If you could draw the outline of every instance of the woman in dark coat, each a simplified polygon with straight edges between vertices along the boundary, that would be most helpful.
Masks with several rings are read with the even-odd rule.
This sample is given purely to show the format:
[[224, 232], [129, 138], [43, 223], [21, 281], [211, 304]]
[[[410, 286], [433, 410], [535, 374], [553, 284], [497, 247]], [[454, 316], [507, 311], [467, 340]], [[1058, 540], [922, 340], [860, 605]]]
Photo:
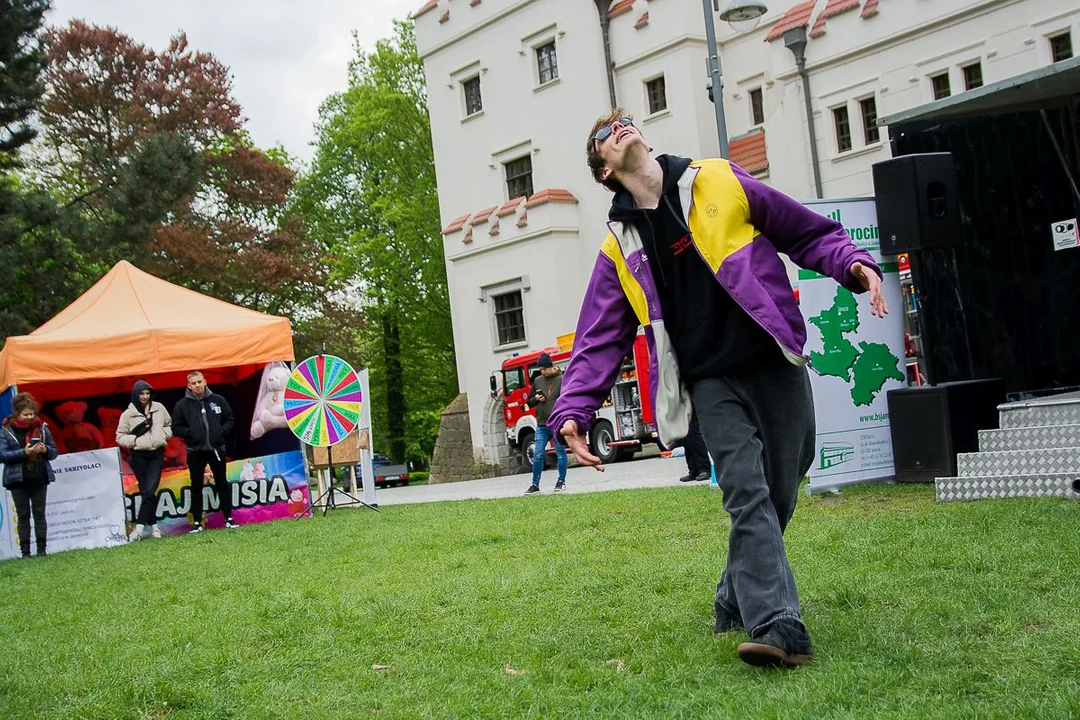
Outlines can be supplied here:
[[0, 430], [0, 461], [3, 465], [2, 485], [11, 492], [15, 505], [19, 540], [22, 556], [30, 556], [30, 534], [32, 517], [38, 556], [46, 556], [46, 538], [47, 532], [45, 507], [48, 484], [56, 480], [50, 462], [58, 456], [57, 446], [46, 424], [37, 416], [38, 408], [35, 399], [27, 393], [18, 393], [12, 401], [12, 415], [5, 419]]

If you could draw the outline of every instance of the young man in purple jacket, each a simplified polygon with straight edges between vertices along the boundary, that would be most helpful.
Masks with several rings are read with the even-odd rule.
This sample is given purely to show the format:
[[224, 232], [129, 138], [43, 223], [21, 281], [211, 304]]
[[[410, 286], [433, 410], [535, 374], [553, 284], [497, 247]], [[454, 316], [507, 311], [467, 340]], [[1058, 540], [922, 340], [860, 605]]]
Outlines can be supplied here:
[[583, 301], [571, 361], [566, 370], [560, 396], [548, 421], [584, 464], [603, 469], [584, 439], [595, 413], [614, 384], [623, 356], [630, 350], [639, 325], [644, 326], [652, 360], [651, 387], [660, 440], [669, 446], [686, 436], [693, 407], [715, 466], [725, 506], [731, 517], [727, 565], [719, 578], [714, 603], [717, 633], [746, 630], [750, 638], [737, 649], [744, 662], [765, 667], [807, 664], [814, 654], [810, 638], [801, 618], [798, 595], [781, 537], [794, 512], [799, 484], [810, 466], [815, 448], [814, 409], [804, 350], [806, 331], [779, 250], [800, 266], [828, 275], [853, 292], [869, 291], [872, 312], [881, 318], [888, 312], [881, 291], [881, 272], [868, 253], [856, 247], [839, 224], [813, 212], [723, 159], [695, 161], [668, 155], [653, 157], [641, 134], [620, 109], [594, 123], [587, 142], [587, 161], [595, 179], [614, 193], [608, 228]]

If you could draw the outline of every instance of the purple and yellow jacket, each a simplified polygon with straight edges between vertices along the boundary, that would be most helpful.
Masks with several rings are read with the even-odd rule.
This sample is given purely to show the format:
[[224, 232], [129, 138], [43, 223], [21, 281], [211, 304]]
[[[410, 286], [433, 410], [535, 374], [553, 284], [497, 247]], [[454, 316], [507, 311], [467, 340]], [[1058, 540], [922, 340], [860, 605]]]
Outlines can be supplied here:
[[[775, 339], [789, 361], [799, 365], [809, 362], [803, 351], [807, 332], [779, 251], [785, 252], [796, 265], [831, 277], [851, 291], [860, 294], [864, 289], [849, 273], [855, 261], [882, 272], [867, 252], [855, 246], [839, 224], [806, 208], [792, 198], [760, 182], [735, 165], [721, 159], [693, 161], [678, 181], [682, 209], [695, 249], [730, 296]], [[669, 447], [687, 435], [691, 413], [690, 395], [680, 379], [678, 363], [664, 325], [654, 278], [638, 234], [632, 223], [608, 222], [609, 233], [603, 243], [586, 290], [577, 325], [572, 357], [564, 375], [561, 393], [547, 422], [556, 429], [573, 419], [582, 431], [587, 430], [615, 382], [623, 357], [630, 351], [639, 325], [644, 327], [650, 354], [651, 392], [660, 441]]]

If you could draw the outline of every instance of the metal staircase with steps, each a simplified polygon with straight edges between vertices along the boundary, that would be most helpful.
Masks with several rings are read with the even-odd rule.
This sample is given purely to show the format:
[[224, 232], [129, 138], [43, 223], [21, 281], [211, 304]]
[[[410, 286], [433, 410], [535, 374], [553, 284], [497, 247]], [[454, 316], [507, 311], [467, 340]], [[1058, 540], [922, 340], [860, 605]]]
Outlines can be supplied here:
[[998, 408], [1000, 429], [979, 431], [979, 453], [962, 453], [957, 456], [957, 477], [942, 477], [935, 480], [937, 502], [998, 498], [1051, 496], [1080, 499], [1080, 391], [1043, 398], [1003, 404]]

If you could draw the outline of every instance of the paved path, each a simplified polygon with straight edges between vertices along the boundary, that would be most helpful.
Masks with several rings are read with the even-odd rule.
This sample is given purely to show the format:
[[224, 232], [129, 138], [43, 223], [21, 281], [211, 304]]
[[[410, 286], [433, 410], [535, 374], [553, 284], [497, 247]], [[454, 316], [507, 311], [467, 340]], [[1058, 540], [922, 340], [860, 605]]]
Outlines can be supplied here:
[[[635, 460], [607, 465], [603, 473], [587, 467], [572, 467], [568, 470], [565, 493], [578, 493], [651, 487], [700, 486], [705, 483], [679, 483], [678, 478], [686, 473], [685, 458], [643, 457]], [[415, 485], [376, 490], [376, 501], [381, 506], [469, 499], [489, 499], [522, 496], [531, 481], [531, 474], [518, 474], [493, 478], [432, 485]], [[557, 474], [555, 468], [546, 469], [541, 479], [541, 494], [552, 494]]]

